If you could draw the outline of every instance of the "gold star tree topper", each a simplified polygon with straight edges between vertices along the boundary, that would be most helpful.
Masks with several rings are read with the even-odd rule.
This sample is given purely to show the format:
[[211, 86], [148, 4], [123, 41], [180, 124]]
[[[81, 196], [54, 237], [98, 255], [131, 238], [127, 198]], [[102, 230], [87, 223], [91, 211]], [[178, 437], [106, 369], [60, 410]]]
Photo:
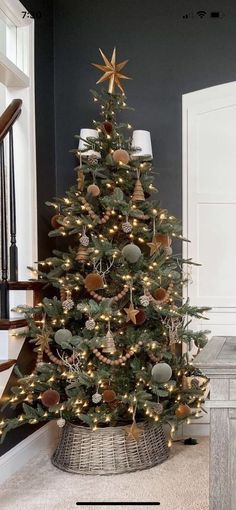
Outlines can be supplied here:
[[91, 64], [100, 70], [104, 73], [101, 77], [96, 83], [98, 84], [108, 80], [109, 82], [108, 92], [112, 94], [115, 90], [116, 85], [124, 94], [124, 90], [120, 80], [127, 80], [131, 78], [119, 72], [125, 67], [126, 63], [127, 65], [128, 59], [120, 63], [116, 63], [116, 48], [113, 49], [112, 56], [110, 62], [105, 55], [99, 47], [99, 50], [104, 61], [105, 65], [97, 64]]

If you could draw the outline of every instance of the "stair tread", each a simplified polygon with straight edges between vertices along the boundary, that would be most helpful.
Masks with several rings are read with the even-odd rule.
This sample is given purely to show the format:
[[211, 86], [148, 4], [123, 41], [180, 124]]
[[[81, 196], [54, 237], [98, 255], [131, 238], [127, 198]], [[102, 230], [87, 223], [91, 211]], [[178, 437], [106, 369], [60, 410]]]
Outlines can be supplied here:
[[43, 287], [43, 286], [46, 283], [39, 280], [35, 280], [33, 281], [8, 281], [8, 286], [10, 290], [32, 290]]

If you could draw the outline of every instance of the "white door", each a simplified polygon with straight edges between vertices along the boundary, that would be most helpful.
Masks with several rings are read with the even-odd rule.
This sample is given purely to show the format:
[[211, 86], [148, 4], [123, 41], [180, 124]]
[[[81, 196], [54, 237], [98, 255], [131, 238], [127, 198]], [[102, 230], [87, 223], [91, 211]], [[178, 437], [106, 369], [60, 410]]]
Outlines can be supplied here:
[[229, 335], [236, 336], [236, 82], [233, 82], [183, 95], [183, 233], [192, 243], [185, 243], [184, 258], [191, 258], [202, 265], [192, 269], [192, 283], [188, 285], [186, 293], [190, 299], [190, 304], [205, 305], [213, 308], [207, 315], [210, 321], [198, 321], [197, 328], [211, 329], [211, 335]]

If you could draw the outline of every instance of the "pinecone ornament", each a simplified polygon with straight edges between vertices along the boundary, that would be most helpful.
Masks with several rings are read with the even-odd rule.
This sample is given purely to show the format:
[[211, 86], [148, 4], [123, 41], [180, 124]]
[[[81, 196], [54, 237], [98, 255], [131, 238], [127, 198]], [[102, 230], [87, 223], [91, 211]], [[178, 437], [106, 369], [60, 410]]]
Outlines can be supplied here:
[[95, 327], [95, 320], [93, 318], [89, 318], [85, 323], [85, 325], [86, 329], [91, 330], [93, 330]]
[[128, 221], [125, 221], [127, 222], [122, 223], [122, 228], [123, 232], [128, 233], [130, 233], [131, 232], [133, 227], [132, 228], [132, 224]]
[[100, 403], [102, 399], [102, 395], [100, 393], [96, 392], [96, 393], [92, 395], [92, 402], [96, 404]]
[[83, 247], [87, 247], [89, 244], [89, 237], [85, 234], [84, 234], [80, 237], [79, 241], [80, 243]]
[[153, 411], [157, 414], [160, 415], [163, 411], [163, 405], [161, 403], [157, 402], [157, 403], [152, 404]]
[[139, 300], [140, 300], [141, 305], [145, 307], [149, 306], [150, 301], [148, 296], [144, 294], [144, 295], [141, 296]]
[[67, 299], [62, 302], [62, 306], [65, 312], [66, 311], [71, 311], [69, 310], [73, 309], [74, 305], [74, 301], [70, 298]]
[[65, 426], [66, 420], [64, 418], [60, 418], [57, 420], [57, 424], [59, 428], [63, 428]]
[[90, 154], [92, 155], [88, 156], [88, 162], [90, 165], [94, 165], [94, 166], [98, 164], [98, 159], [96, 155]]
[[195, 376], [191, 381], [191, 388], [195, 389], [199, 389], [200, 385], [199, 381]]

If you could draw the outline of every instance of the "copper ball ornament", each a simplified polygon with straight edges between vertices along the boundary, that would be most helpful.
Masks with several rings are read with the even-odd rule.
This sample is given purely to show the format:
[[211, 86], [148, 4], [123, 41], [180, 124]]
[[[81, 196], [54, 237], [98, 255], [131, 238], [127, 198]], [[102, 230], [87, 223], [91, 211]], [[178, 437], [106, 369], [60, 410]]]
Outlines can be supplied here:
[[128, 262], [132, 263], [136, 263], [139, 259], [142, 253], [139, 247], [136, 245], [132, 243], [129, 243], [131, 244], [127, 244], [122, 250], [122, 253], [124, 257]]
[[111, 122], [107, 120], [103, 122], [102, 125], [103, 130], [108, 134], [111, 134], [113, 130], [113, 126]]
[[105, 389], [102, 395], [103, 401], [107, 403], [114, 402], [116, 399], [116, 395], [115, 391], [110, 389], [106, 389], [106, 391]]
[[98, 290], [104, 287], [104, 283], [103, 279], [101, 275], [97, 273], [91, 273], [87, 275], [84, 280], [84, 285], [87, 290], [92, 291]]
[[147, 316], [146, 318], [146, 313], [142, 310], [140, 310], [136, 316], [135, 319], [136, 317], [136, 324], [134, 325], [138, 326], [140, 326], [145, 323]]
[[119, 163], [126, 165], [128, 164], [130, 157], [127, 151], [123, 149], [116, 149], [112, 155], [114, 162]]
[[165, 300], [167, 292], [166, 289], [159, 287], [161, 288], [157, 288], [154, 293], [153, 296], [156, 300], [161, 302]]
[[185, 418], [191, 414], [191, 408], [186, 404], [182, 404], [181, 402], [175, 412], [175, 415], [179, 418]]
[[48, 389], [42, 393], [41, 398], [42, 403], [44, 406], [49, 408], [53, 406], [58, 404], [60, 401], [60, 395], [56, 390]]
[[100, 189], [96, 184], [92, 184], [87, 187], [87, 192], [93, 196], [94, 197], [96, 197], [100, 195]]
[[171, 244], [171, 238], [167, 235], [169, 234], [157, 234], [155, 237], [157, 241], [161, 243], [162, 247], [168, 248]]
[[58, 218], [59, 220], [60, 216], [59, 214], [54, 214], [56, 215], [52, 216], [51, 221], [51, 226], [55, 229], [57, 229], [61, 227], [61, 225], [62, 224], [58, 223]]
[[172, 375], [172, 370], [170, 366], [166, 363], [158, 363], [154, 365], [151, 372], [153, 381], [159, 383], [165, 383], [169, 381]]

